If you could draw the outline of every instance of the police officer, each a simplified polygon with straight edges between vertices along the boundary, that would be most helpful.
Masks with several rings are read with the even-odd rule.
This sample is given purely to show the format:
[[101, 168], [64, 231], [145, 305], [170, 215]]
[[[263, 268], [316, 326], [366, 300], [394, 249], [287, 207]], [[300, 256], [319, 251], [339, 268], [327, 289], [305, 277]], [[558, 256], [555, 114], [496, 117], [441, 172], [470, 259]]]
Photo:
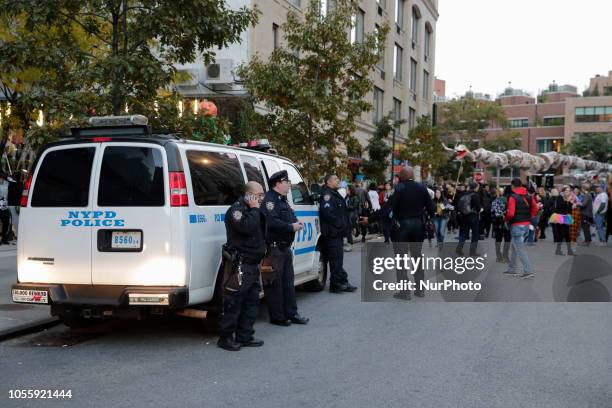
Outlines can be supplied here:
[[[265, 218], [259, 210], [264, 194], [262, 186], [256, 182], [249, 182], [246, 186], [246, 193], [227, 210], [225, 217], [225, 223], [228, 241], [226, 247], [228, 252], [232, 253], [236, 261], [224, 260], [231, 265], [228, 273], [224, 273], [223, 286], [222, 311], [220, 319], [220, 337], [217, 346], [230, 351], [238, 351], [242, 347], [258, 347], [263, 345], [263, 341], [253, 338], [254, 331], [253, 326], [258, 312], [259, 296], [261, 288], [259, 283], [260, 275], [259, 264], [266, 252], [265, 237]], [[228, 267], [227, 263], [224, 269]]]
[[281, 326], [288, 326], [292, 324], [307, 324], [310, 319], [302, 317], [298, 314], [294, 283], [293, 255], [291, 247], [295, 237], [295, 233], [303, 228], [303, 224], [298, 221], [287, 200], [287, 195], [291, 186], [286, 170], [273, 173], [269, 180], [270, 190], [266, 193], [260, 210], [265, 214], [267, 222], [266, 240], [268, 247], [268, 260], [272, 268], [272, 272], [268, 272], [263, 275], [264, 292], [269, 313], [270, 323]]
[[[428, 214], [432, 218], [434, 214], [434, 208], [433, 201], [426, 187], [421, 183], [414, 181], [414, 172], [411, 166], [400, 170], [400, 182], [395, 189], [394, 193], [380, 211], [373, 214], [368, 218], [363, 217], [360, 223], [364, 224], [381, 219], [388, 219], [391, 213], [399, 228], [393, 234], [393, 243], [407, 243], [411, 257], [420, 257], [425, 234], [424, 216]], [[414, 296], [424, 297], [424, 292], [421, 287], [424, 276], [423, 268], [421, 264], [414, 273], [415, 287]], [[406, 269], [398, 269], [397, 274], [398, 283], [408, 279], [408, 275]], [[395, 294], [394, 298], [405, 300], [410, 299], [410, 291], [402, 291]], [[400, 245], [394, 244], [394, 251], [398, 253], [404, 250]]]
[[325, 184], [321, 192], [320, 201], [320, 212], [321, 229], [325, 251], [325, 255], [330, 266], [330, 292], [334, 293], [351, 292], [355, 291], [357, 288], [349, 283], [347, 274], [343, 267], [343, 239], [350, 233], [351, 225], [350, 227], [349, 215], [345, 200], [338, 191], [340, 184], [340, 179], [334, 174], [325, 175], [324, 182]]

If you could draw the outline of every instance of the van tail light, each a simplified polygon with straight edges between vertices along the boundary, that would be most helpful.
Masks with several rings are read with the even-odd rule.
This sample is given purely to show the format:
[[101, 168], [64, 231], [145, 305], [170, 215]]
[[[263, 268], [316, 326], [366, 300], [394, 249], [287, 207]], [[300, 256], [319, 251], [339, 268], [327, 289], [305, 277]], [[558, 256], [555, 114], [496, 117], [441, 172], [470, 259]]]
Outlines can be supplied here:
[[186, 183], [185, 176], [183, 172], [169, 172], [170, 192], [170, 201], [172, 207], [188, 206], [188, 199]]
[[29, 191], [31, 186], [32, 180], [32, 175], [29, 175], [25, 183], [22, 193], [21, 200], [21, 204], [20, 202], [21, 207], [27, 207], [27, 204], [29, 195]]

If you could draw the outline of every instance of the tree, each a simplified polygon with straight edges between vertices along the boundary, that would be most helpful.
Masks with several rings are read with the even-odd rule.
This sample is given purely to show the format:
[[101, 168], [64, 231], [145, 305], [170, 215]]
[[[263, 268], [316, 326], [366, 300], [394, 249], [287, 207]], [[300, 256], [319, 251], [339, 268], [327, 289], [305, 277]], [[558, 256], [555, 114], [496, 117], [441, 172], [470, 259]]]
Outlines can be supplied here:
[[452, 141], [465, 144], [469, 147], [474, 147], [477, 143], [483, 139], [486, 133], [485, 129], [489, 127], [494, 123], [503, 128], [507, 126], [507, 119], [503, 108], [495, 102], [482, 100], [478, 100], [473, 98], [463, 98], [463, 99], [446, 102], [439, 105], [439, 126], [441, 134], [446, 141]]
[[482, 147], [493, 152], [502, 152], [507, 150], [520, 149], [521, 145], [521, 137], [520, 132], [516, 131], [505, 131], [488, 140], [485, 140]]
[[569, 144], [565, 145], [562, 149], [564, 153], [578, 156], [585, 159], [608, 163], [612, 163], [612, 133], [595, 133], [597, 134], [582, 135], [574, 138]]
[[391, 148], [386, 141], [390, 133], [396, 128], [396, 124], [391, 115], [387, 115], [375, 123], [376, 129], [374, 134], [370, 139], [366, 149], [369, 158], [363, 162], [363, 171], [368, 179], [378, 183], [383, 183], [386, 179], [386, 172], [389, 166], [389, 156], [391, 152]]
[[423, 116], [417, 119], [417, 124], [410, 132], [406, 143], [399, 156], [401, 160], [408, 160], [412, 165], [421, 167], [421, 175], [424, 180], [431, 171], [435, 173], [440, 166], [448, 160], [448, 156], [444, 150], [439, 135], [439, 130], [431, 125], [431, 116]]
[[591, 96], [600, 96], [599, 88], [598, 84], [596, 84], [593, 90], [590, 95]]
[[356, 121], [363, 113], [371, 109], [371, 104], [364, 98], [374, 87], [369, 75], [379, 59], [380, 44], [384, 44], [388, 27], [384, 27], [376, 33], [365, 33], [362, 40], [351, 43], [347, 30], [351, 25], [352, 17], [357, 11], [357, 2], [353, 0], [338, 0], [325, 16], [319, 12], [319, 2], [311, 2], [304, 16], [300, 17], [291, 10], [282, 29], [286, 46], [275, 49], [266, 61], [257, 56], [239, 69], [239, 74], [252, 96], [268, 110], [264, 122], [267, 126], [265, 133], [280, 153], [289, 157], [301, 168], [306, 178], [312, 181], [332, 170], [342, 174], [347, 172], [345, 149], [354, 143], [353, 133], [356, 129]]

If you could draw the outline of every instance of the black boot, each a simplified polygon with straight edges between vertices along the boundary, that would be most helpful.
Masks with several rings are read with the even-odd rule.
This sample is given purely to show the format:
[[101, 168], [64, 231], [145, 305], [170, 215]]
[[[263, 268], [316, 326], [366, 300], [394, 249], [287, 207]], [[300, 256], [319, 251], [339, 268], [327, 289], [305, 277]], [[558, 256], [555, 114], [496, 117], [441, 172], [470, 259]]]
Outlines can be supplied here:
[[235, 342], [233, 338], [231, 337], [220, 337], [217, 343], [218, 346], [223, 349], [230, 351], [239, 351], [241, 347], [240, 343]]

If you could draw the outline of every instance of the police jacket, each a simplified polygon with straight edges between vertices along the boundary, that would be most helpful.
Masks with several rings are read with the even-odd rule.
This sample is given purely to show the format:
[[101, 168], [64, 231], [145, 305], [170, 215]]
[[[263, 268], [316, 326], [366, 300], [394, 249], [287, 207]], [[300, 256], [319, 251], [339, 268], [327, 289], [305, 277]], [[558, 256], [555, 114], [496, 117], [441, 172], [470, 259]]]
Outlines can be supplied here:
[[396, 187], [394, 193], [384, 205], [381, 211], [376, 212], [370, 217], [370, 221], [374, 221], [388, 219], [391, 212], [394, 220], [402, 220], [414, 218], [422, 219], [425, 214], [433, 218], [434, 212], [434, 204], [428, 191], [424, 185], [412, 180], [400, 182]]
[[226, 229], [228, 245], [238, 250], [242, 256], [242, 262], [250, 264], [255, 264], [259, 263], [266, 253], [265, 233], [266, 227], [266, 220], [258, 208], [249, 208], [245, 202], [243, 196], [226, 211], [224, 222]]
[[281, 246], [289, 246], [293, 243], [295, 236], [292, 224], [298, 221], [293, 210], [287, 201], [287, 197], [273, 190], [269, 190], [266, 194], [261, 206], [261, 210], [265, 216], [267, 222], [266, 243], [275, 243]]
[[345, 200], [337, 191], [325, 186], [322, 189], [319, 203], [320, 207], [319, 211], [321, 226], [321, 232], [324, 237], [331, 238], [342, 238], [348, 235], [350, 228], [349, 213]]

